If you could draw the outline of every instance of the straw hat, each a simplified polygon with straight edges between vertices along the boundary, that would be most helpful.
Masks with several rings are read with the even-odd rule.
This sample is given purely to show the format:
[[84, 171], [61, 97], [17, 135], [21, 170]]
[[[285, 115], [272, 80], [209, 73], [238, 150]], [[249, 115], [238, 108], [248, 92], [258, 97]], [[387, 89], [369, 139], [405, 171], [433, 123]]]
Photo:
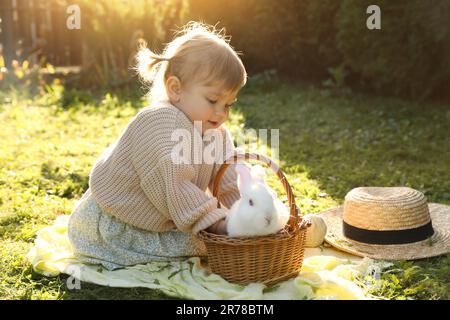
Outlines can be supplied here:
[[345, 197], [344, 205], [321, 213], [326, 222], [328, 229], [325, 241], [338, 249], [359, 256], [365, 256], [376, 259], [397, 260], [413, 260], [441, 255], [450, 252], [450, 206], [436, 203], [428, 203], [423, 193], [407, 187], [360, 187], [351, 190]]

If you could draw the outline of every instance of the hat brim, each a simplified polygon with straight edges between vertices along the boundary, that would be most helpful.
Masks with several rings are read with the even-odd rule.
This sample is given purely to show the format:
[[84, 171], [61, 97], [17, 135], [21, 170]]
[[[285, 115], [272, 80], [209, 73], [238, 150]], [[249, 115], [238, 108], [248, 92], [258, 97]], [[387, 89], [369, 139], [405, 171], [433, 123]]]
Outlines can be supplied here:
[[324, 218], [327, 226], [327, 233], [325, 237], [325, 241], [337, 249], [362, 257], [368, 257], [373, 259], [394, 260], [411, 260], [427, 258], [449, 253], [450, 251], [450, 206], [436, 203], [428, 203], [434, 234], [429, 238], [425, 240], [417, 242], [405, 244], [387, 245], [378, 245], [361, 243], [347, 238], [343, 235], [342, 219], [343, 211], [343, 206], [337, 207], [320, 213], [320, 216]]

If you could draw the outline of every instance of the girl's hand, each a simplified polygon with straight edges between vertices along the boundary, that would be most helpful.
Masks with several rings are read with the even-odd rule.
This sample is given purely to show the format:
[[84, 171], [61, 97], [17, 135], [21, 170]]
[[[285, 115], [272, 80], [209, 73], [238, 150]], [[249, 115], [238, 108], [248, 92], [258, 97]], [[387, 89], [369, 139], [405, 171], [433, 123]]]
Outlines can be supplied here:
[[227, 231], [225, 219], [222, 219], [217, 222], [209, 227], [206, 231], [213, 233], [222, 235], [226, 235], [227, 233]]

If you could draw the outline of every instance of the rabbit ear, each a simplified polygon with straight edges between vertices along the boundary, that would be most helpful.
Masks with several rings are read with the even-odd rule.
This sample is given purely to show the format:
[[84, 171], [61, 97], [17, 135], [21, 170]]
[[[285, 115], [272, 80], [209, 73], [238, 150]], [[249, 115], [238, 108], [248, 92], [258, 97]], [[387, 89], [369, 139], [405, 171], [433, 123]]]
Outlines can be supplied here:
[[260, 165], [254, 165], [251, 169], [252, 178], [256, 181], [263, 183], [265, 183], [265, 169]]
[[238, 175], [238, 179], [237, 182], [239, 190], [243, 190], [251, 185], [252, 179], [250, 168], [244, 164], [240, 163], [239, 163], [235, 165], [235, 169]]
[[276, 199], [278, 196], [276, 191], [271, 188], [268, 188], [268, 190], [274, 199]]

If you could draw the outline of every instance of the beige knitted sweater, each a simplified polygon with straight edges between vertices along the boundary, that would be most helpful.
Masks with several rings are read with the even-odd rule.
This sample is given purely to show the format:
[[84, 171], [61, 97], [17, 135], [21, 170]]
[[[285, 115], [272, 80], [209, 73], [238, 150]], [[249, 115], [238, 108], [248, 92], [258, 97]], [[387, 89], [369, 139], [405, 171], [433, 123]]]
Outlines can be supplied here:
[[[92, 193], [102, 209], [126, 223], [145, 230], [161, 232], [176, 228], [184, 232], [196, 233], [225, 217], [227, 209], [217, 207], [217, 199], [211, 195], [212, 183], [220, 164], [216, 162], [194, 161], [195, 152], [199, 155], [213, 141], [206, 133], [203, 138], [200, 132], [182, 111], [165, 100], [140, 110], [126, 127], [116, 142], [106, 149], [94, 165], [89, 176], [89, 185]], [[236, 173], [232, 164], [227, 170], [221, 181], [220, 194], [221, 203], [228, 208], [240, 197], [237, 185]], [[176, 145], [180, 146], [180, 139], [173, 139], [173, 133], [178, 129], [183, 129], [193, 137], [197, 134], [197, 144], [191, 138], [189, 146], [183, 142], [182, 146], [190, 147], [192, 161], [187, 164], [174, 161], [173, 151]], [[230, 132], [223, 125], [215, 132], [222, 135], [221, 150], [224, 160], [235, 151]], [[189, 156], [186, 151], [185, 157]]]

